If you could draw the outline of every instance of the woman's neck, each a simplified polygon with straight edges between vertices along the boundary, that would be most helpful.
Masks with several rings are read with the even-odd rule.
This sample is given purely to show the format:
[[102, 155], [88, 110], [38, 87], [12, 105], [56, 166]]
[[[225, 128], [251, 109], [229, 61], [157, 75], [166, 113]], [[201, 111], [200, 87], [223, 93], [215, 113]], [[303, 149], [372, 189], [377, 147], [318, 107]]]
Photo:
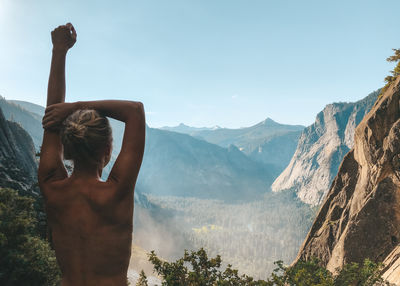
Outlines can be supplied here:
[[92, 164], [79, 162], [75, 162], [74, 165], [74, 169], [72, 175], [72, 176], [82, 178], [93, 178], [100, 179], [102, 174], [102, 170], [103, 168], [98, 164]]

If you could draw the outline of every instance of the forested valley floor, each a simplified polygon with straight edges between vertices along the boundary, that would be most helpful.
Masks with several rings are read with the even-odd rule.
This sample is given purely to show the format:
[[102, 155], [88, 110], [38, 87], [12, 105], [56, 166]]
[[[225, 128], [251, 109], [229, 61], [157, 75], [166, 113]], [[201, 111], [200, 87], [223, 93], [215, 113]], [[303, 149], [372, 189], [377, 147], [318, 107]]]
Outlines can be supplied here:
[[[231, 204], [216, 200], [196, 199], [198, 198], [147, 196], [150, 202], [173, 214], [172, 220], [174, 225], [179, 227], [175, 228], [175, 235], [180, 236], [180, 241], [187, 241], [189, 246], [195, 250], [204, 247], [211, 256], [221, 255], [223, 260], [232, 264], [234, 268], [239, 269], [241, 273], [245, 273], [254, 277], [264, 279], [269, 276], [275, 267], [274, 262], [281, 259], [288, 264], [292, 262], [312, 223], [315, 215], [316, 210], [296, 199], [294, 193], [290, 192], [281, 193], [267, 193], [262, 200], [246, 203], [239, 203]], [[156, 248], [165, 248], [165, 244], [159, 245], [150, 245], [143, 240], [136, 243], [163, 253], [163, 249]], [[183, 246], [175, 244], [179, 248]]]

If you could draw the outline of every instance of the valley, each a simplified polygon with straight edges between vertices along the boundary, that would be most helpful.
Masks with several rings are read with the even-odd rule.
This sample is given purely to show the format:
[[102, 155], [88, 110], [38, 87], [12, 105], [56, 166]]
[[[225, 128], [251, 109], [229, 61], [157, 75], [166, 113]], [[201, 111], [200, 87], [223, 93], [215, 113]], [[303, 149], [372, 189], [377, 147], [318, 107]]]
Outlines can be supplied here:
[[[135, 198], [134, 231], [134, 245], [141, 249], [140, 259], [131, 262], [130, 271], [137, 274], [142, 269], [150, 270], [143, 253], [153, 250], [168, 261], [181, 257], [184, 249], [193, 250], [204, 247], [210, 256], [221, 255], [224, 261], [246, 274], [263, 279], [267, 278], [275, 267], [274, 262], [280, 260], [288, 264], [293, 261], [315, 217], [319, 203], [324, 197], [324, 193], [319, 193], [317, 201], [304, 200], [302, 185], [310, 180], [319, 183], [323, 191], [330, 184], [344, 155], [352, 146], [352, 135], [357, 124], [368, 111], [378, 94], [374, 93], [357, 103], [341, 103], [330, 105], [317, 117], [315, 124], [309, 127], [280, 124], [269, 118], [251, 127], [237, 129], [213, 128], [195, 128], [181, 124], [177, 127], [147, 128], [145, 155], [137, 183]], [[27, 102], [9, 101], [2, 98], [0, 104], [7, 119], [16, 122], [32, 136], [36, 151], [40, 149], [41, 135], [41, 119], [45, 108]], [[297, 181], [302, 183], [277, 189], [278, 182], [286, 173], [293, 177], [297, 173], [289, 168], [300, 165], [306, 171], [305, 164], [320, 160], [322, 152], [306, 153], [317, 148], [329, 150], [322, 142], [328, 142], [343, 146], [341, 151], [336, 151], [334, 158], [314, 166], [317, 171], [305, 173]], [[107, 178], [110, 169], [118, 154], [122, 140], [124, 125], [112, 119], [114, 146], [111, 162], [104, 170], [103, 179]], [[324, 179], [320, 172], [328, 172], [331, 176]], [[332, 125], [332, 118], [336, 119], [340, 124]], [[330, 106], [337, 108], [329, 114]], [[306, 162], [299, 165], [298, 158]]]

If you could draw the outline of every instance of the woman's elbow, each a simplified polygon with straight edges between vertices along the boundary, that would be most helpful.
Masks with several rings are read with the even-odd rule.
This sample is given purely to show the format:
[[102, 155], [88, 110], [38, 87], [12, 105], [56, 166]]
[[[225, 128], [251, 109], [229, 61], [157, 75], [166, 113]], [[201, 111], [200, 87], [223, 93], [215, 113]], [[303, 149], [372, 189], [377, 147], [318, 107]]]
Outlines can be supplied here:
[[136, 102], [132, 101], [129, 107], [130, 111], [129, 114], [137, 119], [140, 118], [145, 118], [145, 115], [144, 106], [142, 102]]
[[142, 102], [136, 101], [130, 101], [130, 105], [129, 106], [131, 110], [137, 111], [144, 112], [144, 106]]

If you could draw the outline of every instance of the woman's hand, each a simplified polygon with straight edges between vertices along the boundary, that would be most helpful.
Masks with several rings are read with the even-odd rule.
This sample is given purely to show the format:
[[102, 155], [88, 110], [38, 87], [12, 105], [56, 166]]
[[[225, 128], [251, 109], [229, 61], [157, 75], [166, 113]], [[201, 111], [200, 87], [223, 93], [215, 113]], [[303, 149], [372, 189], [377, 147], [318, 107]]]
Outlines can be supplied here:
[[69, 115], [75, 111], [75, 103], [59, 103], [48, 106], [45, 111], [45, 114], [42, 120], [42, 125], [45, 130], [57, 130], [61, 127], [62, 123]]
[[62, 25], [58, 27], [51, 32], [52, 41], [53, 45], [53, 49], [59, 51], [63, 51], [67, 52], [75, 43], [76, 42], [77, 34], [72, 24], [70, 23], [65, 24], [67, 25]]

